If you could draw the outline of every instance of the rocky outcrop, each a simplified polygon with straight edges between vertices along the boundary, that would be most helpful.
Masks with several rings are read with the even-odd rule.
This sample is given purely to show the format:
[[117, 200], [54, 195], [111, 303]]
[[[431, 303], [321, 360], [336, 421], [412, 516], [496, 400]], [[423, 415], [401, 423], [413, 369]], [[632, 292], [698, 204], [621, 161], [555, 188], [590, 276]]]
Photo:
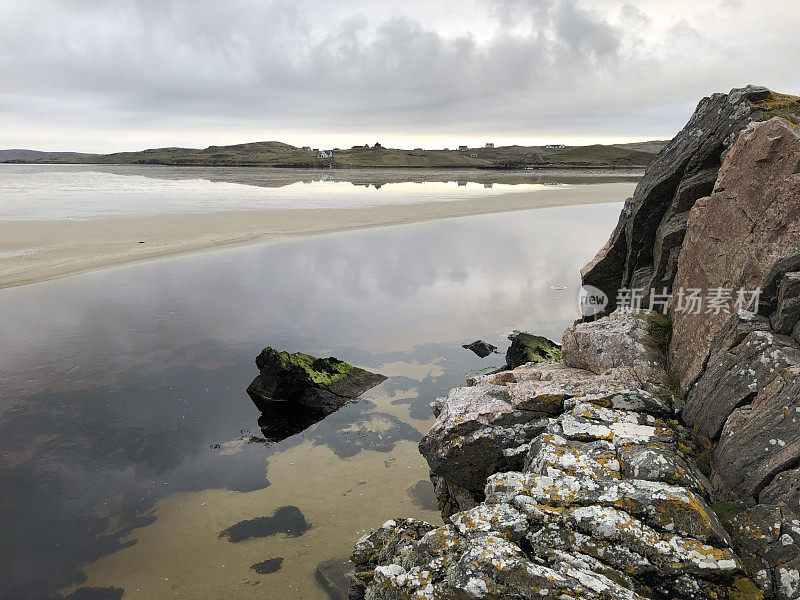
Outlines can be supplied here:
[[[629, 262], [622, 271], [604, 271], [617, 287], [670, 287], [673, 293], [671, 308], [673, 331], [668, 361], [683, 393], [682, 420], [708, 441], [707, 466], [713, 497], [736, 508], [737, 515], [727, 521], [735, 547], [748, 572], [768, 598], [800, 598], [800, 574], [797, 539], [800, 528], [800, 344], [800, 164], [800, 98], [750, 89], [733, 91], [724, 102], [731, 105], [745, 101], [752, 111], [743, 127], [734, 119], [728, 121], [741, 130], [728, 141], [713, 187], [691, 203], [681, 217], [686, 233], [670, 238], [676, 267], [673, 282], [668, 269], [661, 281], [635, 276], [648, 270]], [[665, 231], [675, 232], [680, 227], [666, 228], [670, 213], [653, 213], [660, 226], [642, 229], [625, 210], [620, 223], [643, 233], [633, 237], [659, 257]], [[679, 294], [694, 289], [718, 297], [717, 308], [709, 303], [691, 311]], [[708, 111], [702, 102], [697, 114], [678, 137], [685, 136]], [[757, 308], [752, 302], [751, 292], [762, 290]], [[653, 169], [660, 172], [671, 165], [654, 164]], [[664, 154], [656, 162], [675, 162]], [[598, 277], [604, 266], [584, 280]], [[659, 260], [655, 260], [654, 275], [659, 274]], [[598, 261], [584, 271], [592, 274]], [[725, 107], [718, 106], [720, 116], [727, 114]]]
[[[674, 419], [669, 395], [663, 393], [639, 334], [647, 335], [645, 319], [618, 313], [596, 323], [578, 325], [564, 334], [564, 363], [530, 364], [497, 374], [477, 377], [433, 404], [438, 419], [419, 447], [431, 468], [446, 526], [440, 527], [403, 519], [392, 520], [357, 543], [352, 560], [369, 598], [595, 598], [612, 599], [667, 598], [725, 598], [744, 573], [725, 530], [708, 503], [708, 482], [694, 465], [693, 435]], [[603, 366], [596, 360], [599, 348], [630, 348], [636, 350], [603, 357]], [[593, 370], [570, 367], [566, 364], [592, 364]]]
[[753, 86], [703, 100], [686, 128], [664, 149], [626, 205], [612, 239], [582, 273], [585, 281], [614, 297], [621, 288], [763, 289], [758, 309], [679, 311], [675, 295], [669, 307], [673, 318], [619, 311], [565, 330], [560, 361], [529, 363], [502, 372], [474, 377], [431, 405], [437, 420], [419, 446], [429, 465], [444, 527], [398, 518], [358, 541], [352, 558], [360, 584], [353, 591], [370, 599], [559, 598], [689, 600], [800, 600], [800, 244], [800, 99]]
[[[714, 492], [719, 498], [735, 502], [740, 511], [729, 523], [735, 546], [756, 582], [776, 598], [800, 599], [800, 364], [800, 338], [797, 334], [800, 303], [800, 129], [776, 117], [766, 122], [752, 124], [743, 131], [725, 160], [712, 194], [697, 201], [690, 214], [675, 281], [676, 288], [733, 289], [729, 311], [692, 313], [673, 309], [672, 362], [686, 395], [683, 420], [712, 441], [710, 468]], [[759, 305], [743, 312], [736, 311], [736, 290], [762, 290]]]
[[696, 201], [712, 192], [725, 154], [732, 146], [741, 131], [749, 124], [774, 114], [790, 116], [800, 114], [799, 98], [774, 93], [763, 87], [749, 86], [745, 88], [731, 90], [730, 94], [715, 94], [701, 100], [687, 125], [662, 151], [646, 171], [633, 196], [626, 201], [616, 228], [605, 246], [582, 271], [583, 283], [602, 289], [609, 297], [609, 312], [615, 307], [617, 291], [621, 288], [670, 288], [677, 272], [678, 258], [685, 233], [688, 213]]
[[563, 337], [563, 361], [565, 365], [599, 374], [614, 372], [617, 378], [624, 378], [629, 381], [635, 381], [639, 387], [651, 390], [660, 388], [662, 379], [662, 369], [656, 360], [647, 354], [645, 346], [648, 331], [648, 321], [643, 318], [632, 318], [630, 314], [615, 312], [608, 317], [594, 322], [566, 328]]
[[507, 338], [512, 342], [506, 353], [506, 364], [508, 369], [512, 369], [524, 364], [548, 361], [556, 361], [561, 359], [561, 347], [545, 337], [525, 332], [514, 330]]

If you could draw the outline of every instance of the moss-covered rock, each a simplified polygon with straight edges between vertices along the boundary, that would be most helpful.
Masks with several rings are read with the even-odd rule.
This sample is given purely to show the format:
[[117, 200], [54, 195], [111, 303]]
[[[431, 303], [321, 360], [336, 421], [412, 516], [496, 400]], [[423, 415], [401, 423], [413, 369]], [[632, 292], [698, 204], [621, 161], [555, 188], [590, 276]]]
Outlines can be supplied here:
[[527, 363], [533, 363], [549, 361], [557, 361], [561, 360], [561, 346], [550, 340], [545, 337], [536, 335], [529, 333], [515, 330], [507, 337], [512, 342], [506, 354], [506, 360], [508, 368], [512, 369]]
[[268, 413], [279, 403], [294, 403], [309, 410], [321, 412], [323, 416], [338, 409], [348, 401], [357, 397], [369, 389], [385, 380], [385, 376], [367, 371], [332, 357], [318, 358], [302, 353], [290, 353], [266, 347], [255, 360], [260, 373], [246, 390], [258, 409], [263, 413]]

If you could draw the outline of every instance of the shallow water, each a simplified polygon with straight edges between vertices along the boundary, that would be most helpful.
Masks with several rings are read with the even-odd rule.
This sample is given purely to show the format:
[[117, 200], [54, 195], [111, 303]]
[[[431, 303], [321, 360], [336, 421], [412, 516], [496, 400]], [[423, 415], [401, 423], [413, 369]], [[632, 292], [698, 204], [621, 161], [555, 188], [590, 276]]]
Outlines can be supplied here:
[[210, 212], [224, 210], [269, 210], [293, 208], [350, 208], [475, 199], [491, 199], [505, 193], [539, 191], [545, 189], [567, 189], [571, 186], [598, 183], [629, 183], [639, 178], [636, 170], [611, 170], [484, 171], [420, 169], [416, 170], [368, 169], [341, 170], [252, 168], [221, 168], [113, 165], [30, 165], [0, 164], [0, 220], [86, 219], [99, 217], [175, 213]]
[[[619, 214], [620, 204], [602, 204], [462, 218], [305, 238], [140, 264], [0, 291], [0, 345], [0, 599], [39, 598], [92, 586], [95, 598], [322, 598], [313, 570], [321, 561], [346, 556], [358, 536], [393, 516], [412, 516], [440, 523], [417, 442], [433, 421], [428, 403], [475, 372], [501, 365], [502, 354], [480, 359], [460, 346], [479, 337], [506, 350], [505, 334], [516, 327], [556, 338], [577, 316], [578, 270], [605, 241]], [[253, 359], [264, 345], [322, 356], [332, 355], [390, 376], [387, 381], [306, 431], [273, 445], [259, 444], [258, 412], [243, 390], [257, 373]]]

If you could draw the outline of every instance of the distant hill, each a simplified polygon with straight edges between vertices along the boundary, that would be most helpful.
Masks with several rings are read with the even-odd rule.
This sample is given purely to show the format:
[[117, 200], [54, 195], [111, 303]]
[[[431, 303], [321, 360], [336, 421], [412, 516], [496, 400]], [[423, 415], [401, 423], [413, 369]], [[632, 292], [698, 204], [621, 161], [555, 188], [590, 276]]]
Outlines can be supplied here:
[[653, 141], [636, 142], [617, 144], [612, 146], [626, 149], [637, 150], [657, 154], [668, 144], [670, 140], [651, 140]]
[[[535, 146], [508, 146], [504, 147], [430, 150], [412, 150], [362, 146], [342, 150], [333, 149], [333, 158], [318, 158], [318, 150], [306, 150], [277, 141], [267, 141], [223, 146], [213, 146], [203, 149], [169, 147], [99, 155], [83, 155], [76, 153], [43, 153], [25, 158], [16, 156], [11, 160], [0, 155], [0, 160], [53, 163], [73, 162], [93, 164], [134, 164], [211, 166], [326, 167], [330, 165], [341, 168], [372, 167], [454, 168], [468, 167], [473, 168], [601, 167], [646, 167], [665, 143], [656, 141], [627, 144], [555, 147]], [[0, 151], [5, 152], [33, 152], [29, 151]]]
[[46, 159], [64, 159], [93, 156], [91, 154], [72, 152], [51, 152], [22, 149], [8, 149], [4, 150], [0, 150], [0, 162], [15, 161], [34, 161]]

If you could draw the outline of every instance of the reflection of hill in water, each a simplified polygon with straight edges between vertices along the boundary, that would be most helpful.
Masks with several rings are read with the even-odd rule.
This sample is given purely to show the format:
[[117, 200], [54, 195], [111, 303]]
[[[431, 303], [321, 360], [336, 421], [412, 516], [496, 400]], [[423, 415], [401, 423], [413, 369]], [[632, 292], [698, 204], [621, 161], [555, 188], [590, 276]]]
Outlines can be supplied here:
[[53, 165], [46, 167], [37, 166], [37, 170], [101, 172], [125, 176], [136, 176], [167, 180], [186, 180], [199, 179], [214, 182], [239, 184], [260, 187], [278, 188], [298, 183], [328, 182], [348, 182], [356, 186], [371, 186], [378, 189], [384, 185], [399, 183], [436, 183], [481, 184], [487, 187], [497, 184], [513, 185], [520, 184], [593, 184], [638, 181], [644, 172], [640, 169], [538, 169], [534, 170], [446, 169], [344, 169], [334, 170], [256, 167], [188, 167], [121, 165], [85, 165], [67, 166]]

